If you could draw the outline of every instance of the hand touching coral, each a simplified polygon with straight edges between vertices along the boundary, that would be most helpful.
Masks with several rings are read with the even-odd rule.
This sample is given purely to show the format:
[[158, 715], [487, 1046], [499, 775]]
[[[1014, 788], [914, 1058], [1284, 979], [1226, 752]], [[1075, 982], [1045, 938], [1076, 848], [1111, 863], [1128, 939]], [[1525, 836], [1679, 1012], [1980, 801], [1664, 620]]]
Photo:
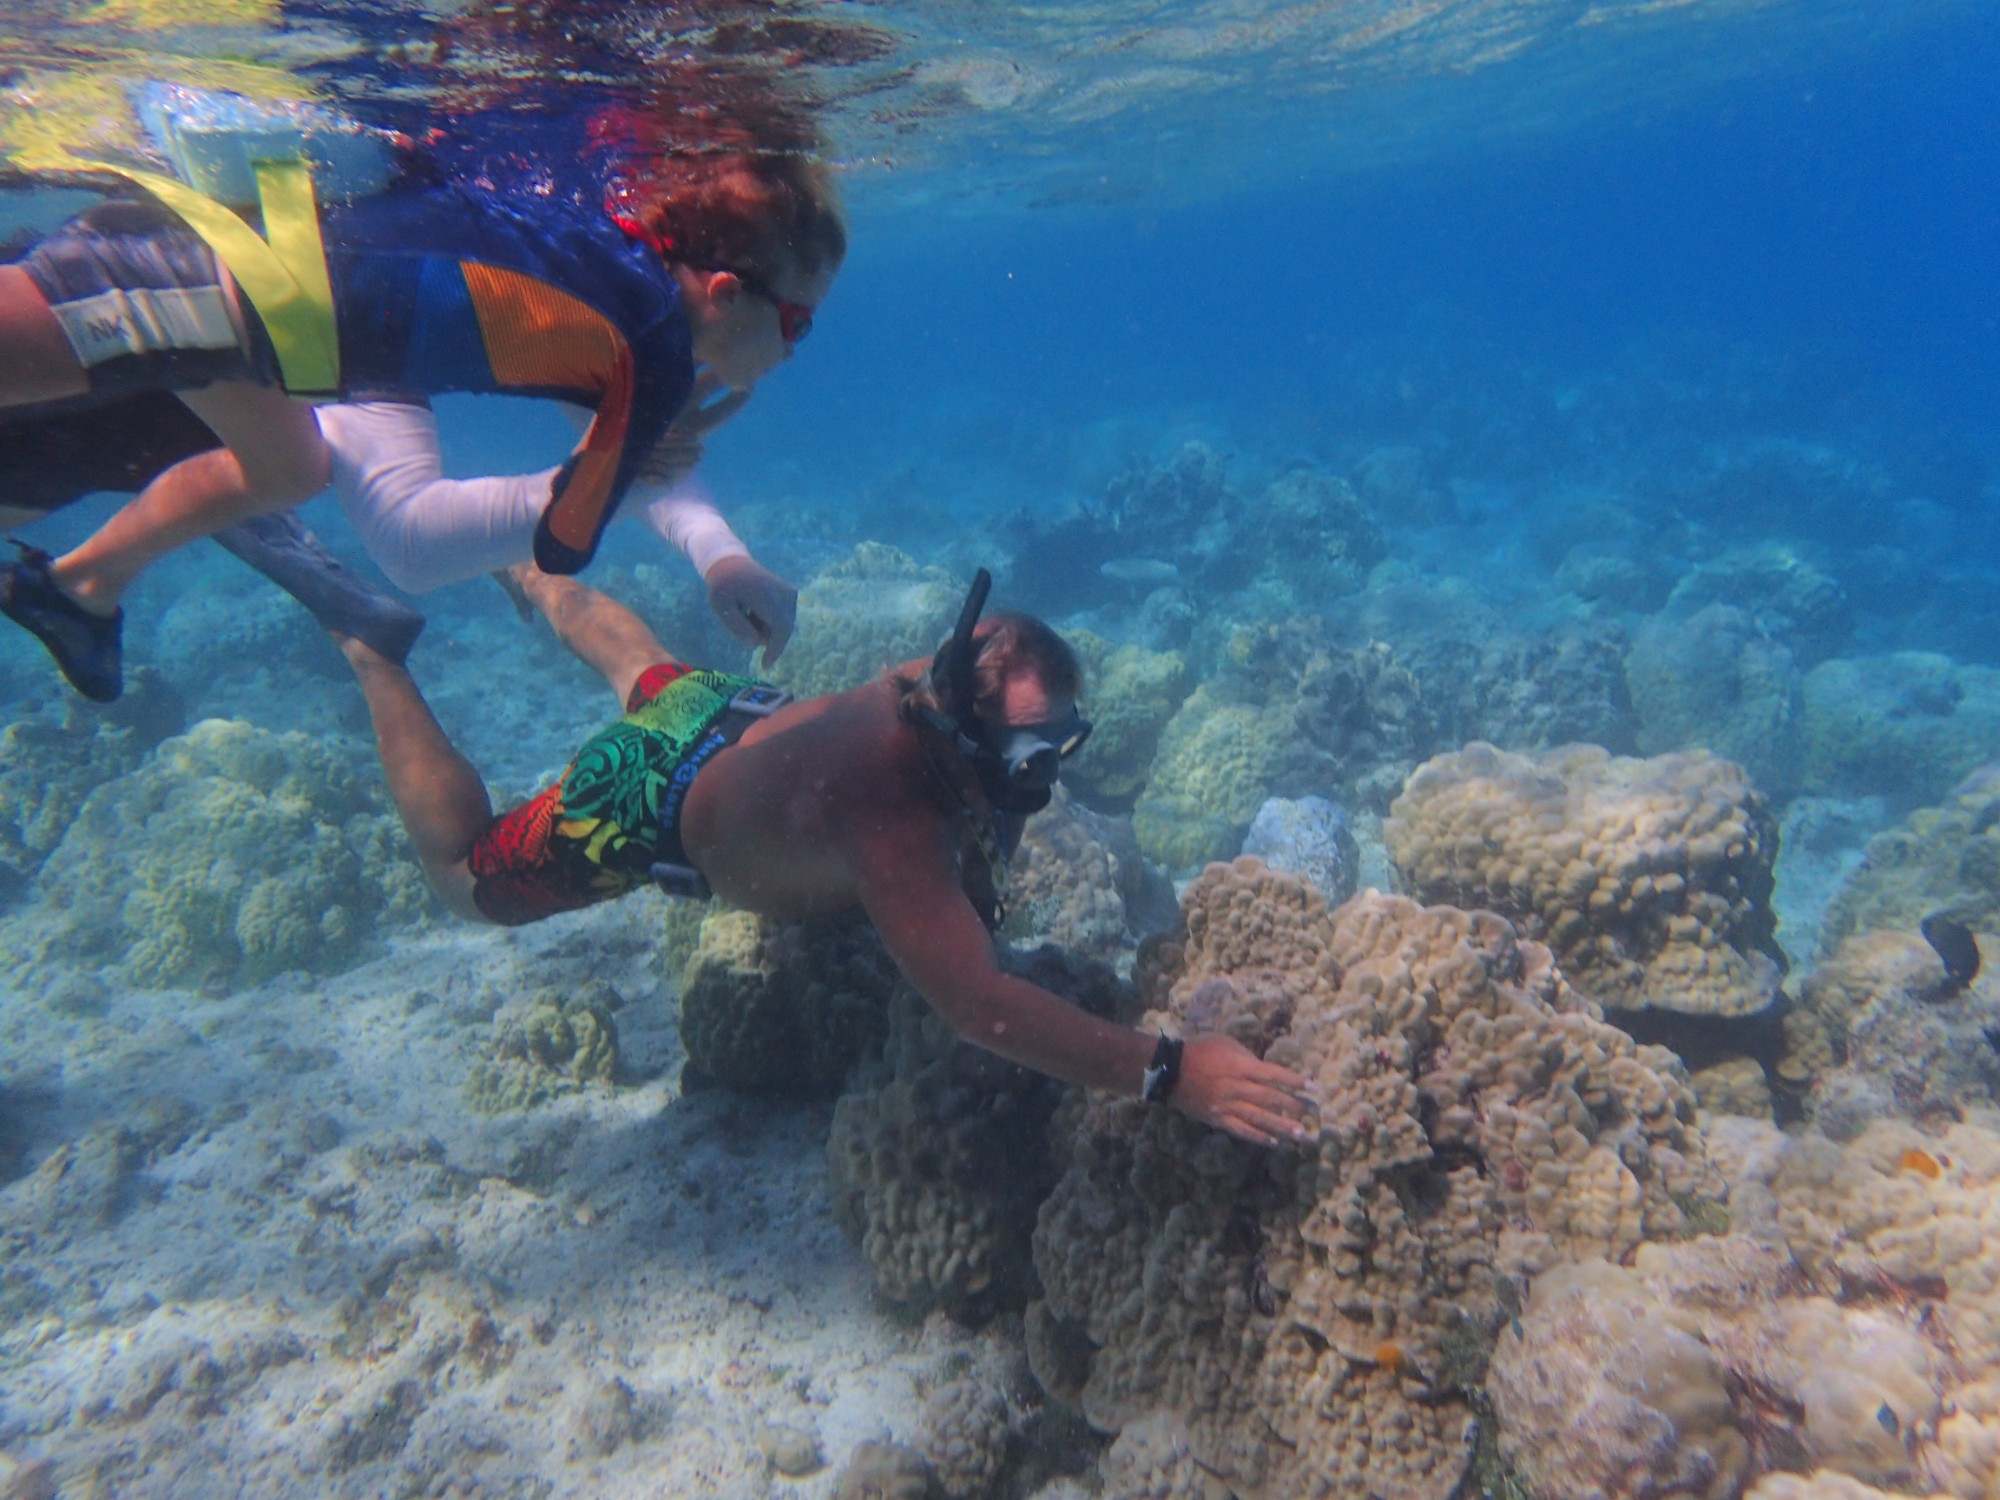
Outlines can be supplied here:
[[1311, 1139], [1312, 1133], [1304, 1124], [1309, 1108], [1309, 1081], [1293, 1071], [1261, 1060], [1233, 1038], [1213, 1033], [1188, 1040], [1182, 1058], [1180, 1079], [1171, 1097], [1171, 1104], [1193, 1118], [1255, 1144], [1268, 1145]]
[[721, 557], [711, 565], [705, 578], [712, 610], [730, 634], [750, 645], [763, 647], [763, 664], [768, 668], [782, 654], [796, 625], [797, 589], [744, 554]]

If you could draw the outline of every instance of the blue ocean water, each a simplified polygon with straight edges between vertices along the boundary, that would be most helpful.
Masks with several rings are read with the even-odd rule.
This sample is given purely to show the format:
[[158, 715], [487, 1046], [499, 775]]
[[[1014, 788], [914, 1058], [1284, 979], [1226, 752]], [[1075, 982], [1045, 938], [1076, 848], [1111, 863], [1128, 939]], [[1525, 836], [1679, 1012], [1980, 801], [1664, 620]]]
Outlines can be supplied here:
[[[803, 591], [787, 682], [815, 692], [936, 641], [974, 567], [1088, 647], [1099, 741], [1026, 856], [1015, 944], [1051, 940], [1036, 982], [1152, 1025], [1300, 1042], [1315, 1005], [1358, 1026], [1313, 1064], [1333, 1145], [1312, 1178], [1104, 1098], [1068, 1107], [952, 1047], [864, 941], [667, 904], [650, 893], [505, 934], [455, 921], [429, 900], [386, 799], [351, 674], [291, 601], [205, 543], [152, 568], [127, 599], [133, 690], [103, 714], [70, 697], [19, 631], [0, 649], [0, 1495], [853, 1495], [894, 1475], [952, 1496], [1033, 1496], [1291, 1493], [1306, 1453], [1324, 1482], [1400, 1500], [1586, 1495], [1604, 1472], [1753, 1500], [2000, 1494], [1992, 1266], [2000, 1175], [2000, 987], [1975, 971], [2000, 895], [2000, 16], [1981, 4], [1346, 5], [1171, 0], [1130, 10], [856, 5], [244, 7], [218, 35], [176, 10], [161, 55], [279, 63], [381, 124], [450, 123], [443, 163], [573, 192], [588, 103], [648, 97], [669, 150], [704, 102], [783, 99], [763, 121], [816, 121], [847, 196], [853, 249], [811, 337], [709, 444], [700, 475], [755, 554]], [[413, 675], [502, 808], [543, 787], [613, 706], [601, 683], [481, 578], [429, 593]], [[1307, 848], [1346, 921], [1307, 906], [1312, 962], [1283, 947], [1296, 891], [1250, 888], [1282, 916], [1229, 952], [1140, 947], [1173, 884], [1215, 932], [1253, 819], [1273, 863]], [[691, 657], [748, 670], [683, 558], [625, 524], [587, 575]], [[575, 430], [543, 402], [445, 395], [436, 402], [449, 474], [527, 473], [558, 461]], [[83, 52], [33, 43], [147, 13], [44, 3], [0, 47], [0, 150]], [[1520, 1055], [1482, 1074], [1452, 1003], [1526, 1027]], [[61, 551], [116, 508], [99, 495], [21, 533]], [[1371, 1421], [1424, 1463], [1345, 1469]], [[326, 496], [302, 514], [357, 569], [371, 565]], [[706, 1053], [733, 1004], [786, 1025]], [[1201, 1376], [1266, 1334], [1285, 1360]], [[1391, 976], [1374, 990], [1312, 991], [1336, 971]], [[640, 35], [680, 95], [634, 75]], [[46, 210], [7, 196], [0, 236]]]

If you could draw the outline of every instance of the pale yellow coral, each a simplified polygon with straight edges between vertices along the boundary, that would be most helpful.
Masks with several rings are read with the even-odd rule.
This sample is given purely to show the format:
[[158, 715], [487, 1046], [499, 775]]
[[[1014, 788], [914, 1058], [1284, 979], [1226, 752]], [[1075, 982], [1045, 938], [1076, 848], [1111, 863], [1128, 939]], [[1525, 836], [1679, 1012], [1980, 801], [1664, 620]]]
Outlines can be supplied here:
[[1268, 795], [1294, 735], [1292, 705], [1229, 701], [1205, 683], [1189, 697], [1165, 727], [1147, 786], [1133, 810], [1134, 828], [1144, 853], [1172, 871], [1235, 855], [1251, 820]]
[[1701, 751], [1642, 760], [1612, 756], [1593, 746], [1570, 746], [1536, 755], [1510, 754], [1476, 743], [1418, 767], [1383, 827], [1389, 851], [1413, 895], [1499, 911], [1551, 946], [1572, 982], [1606, 1006], [1734, 1017], [1764, 1010], [1776, 996], [1778, 972], [1768, 953], [1775, 928], [1770, 902], [1777, 845], [1776, 825], [1739, 767]]
[[1089, 742], [1064, 770], [1064, 780], [1091, 796], [1122, 802], [1136, 796], [1146, 785], [1164, 727], [1187, 696], [1191, 683], [1187, 662], [1176, 652], [1155, 652], [1136, 645], [1115, 643], [1086, 630], [1065, 635], [1085, 667], [1087, 707], [1095, 727]]
[[801, 697], [846, 690], [863, 684], [889, 666], [920, 657], [928, 659], [951, 627], [963, 587], [941, 569], [923, 566], [893, 547], [865, 541], [848, 556], [818, 573], [800, 592], [797, 636], [771, 677]]
[[148, 762], [92, 792], [40, 873], [37, 917], [66, 952], [114, 957], [136, 983], [253, 982], [285, 969], [324, 971], [358, 960], [361, 944], [378, 931], [417, 918], [428, 901], [427, 889], [375, 788], [337, 751], [301, 733], [275, 734], [242, 722], [209, 720], [160, 745]]

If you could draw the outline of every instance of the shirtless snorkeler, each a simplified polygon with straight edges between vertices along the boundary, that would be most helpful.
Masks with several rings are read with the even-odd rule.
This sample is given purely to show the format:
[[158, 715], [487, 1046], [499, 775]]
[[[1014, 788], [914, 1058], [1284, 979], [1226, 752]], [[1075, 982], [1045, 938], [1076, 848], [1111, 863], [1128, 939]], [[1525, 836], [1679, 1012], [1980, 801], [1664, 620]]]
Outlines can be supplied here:
[[677, 663], [633, 613], [584, 585], [525, 567], [514, 576], [566, 646], [605, 677], [627, 714], [589, 740], [554, 786], [497, 818], [479, 774], [448, 740], [407, 671], [355, 639], [338, 637], [367, 699], [390, 791], [430, 882], [453, 912], [471, 919], [518, 925], [656, 882], [682, 895], [716, 894], [742, 909], [781, 919], [863, 910], [906, 977], [967, 1041], [1072, 1084], [1168, 1102], [1193, 1118], [1260, 1145], [1306, 1138], [1306, 1080], [1219, 1034], [1176, 1043], [1102, 1021], [1001, 968], [975, 898], [991, 912], [1008, 833], [1048, 801], [1063, 756], [1089, 732], [1076, 707], [1082, 676], [1070, 648], [1040, 620], [1004, 613], [975, 626], [989, 581], [982, 571], [951, 640], [931, 663], [912, 662], [852, 691], [795, 701], [765, 685]]

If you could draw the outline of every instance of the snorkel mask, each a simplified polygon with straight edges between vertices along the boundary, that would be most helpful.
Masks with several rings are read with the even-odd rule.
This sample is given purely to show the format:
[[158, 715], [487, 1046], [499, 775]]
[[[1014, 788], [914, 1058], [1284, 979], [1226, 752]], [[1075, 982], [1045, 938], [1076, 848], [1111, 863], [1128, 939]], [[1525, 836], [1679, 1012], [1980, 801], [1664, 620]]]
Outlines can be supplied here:
[[978, 569], [952, 634], [931, 663], [930, 682], [944, 712], [922, 710], [925, 720], [949, 737], [972, 762], [987, 800], [1000, 812], [1024, 817], [1047, 807], [1060, 774], [1061, 761], [1082, 746], [1093, 728], [1074, 706], [1059, 720], [1027, 725], [987, 724], [976, 711], [974, 630], [992, 587], [990, 572]]

